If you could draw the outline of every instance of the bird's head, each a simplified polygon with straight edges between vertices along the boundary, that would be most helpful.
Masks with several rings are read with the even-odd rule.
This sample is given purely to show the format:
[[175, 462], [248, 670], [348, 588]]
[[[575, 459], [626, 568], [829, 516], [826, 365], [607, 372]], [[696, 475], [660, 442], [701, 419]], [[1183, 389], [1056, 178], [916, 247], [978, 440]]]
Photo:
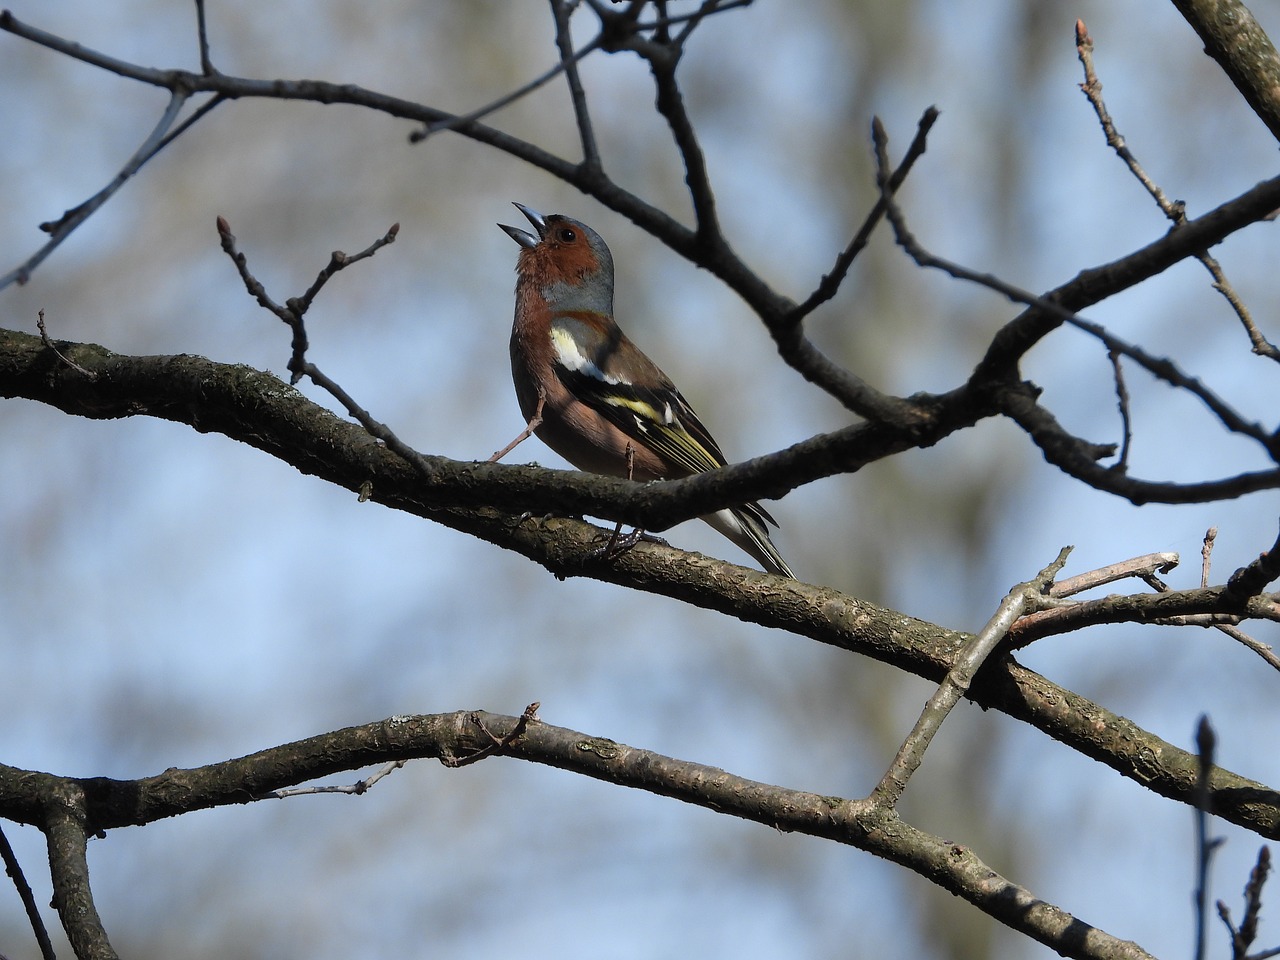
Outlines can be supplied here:
[[514, 204], [532, 224], [536, 233], [499, 223], [500, 228], [521, 246], [517, 267], [520, 283], [529, 283], [545, 297], [548, 303], [563, 309], [611, 313], [614, 277], [612, 256], [603, 239], [591, 228], [577, 220], [558, 214], [545, 216], [521, 203]]

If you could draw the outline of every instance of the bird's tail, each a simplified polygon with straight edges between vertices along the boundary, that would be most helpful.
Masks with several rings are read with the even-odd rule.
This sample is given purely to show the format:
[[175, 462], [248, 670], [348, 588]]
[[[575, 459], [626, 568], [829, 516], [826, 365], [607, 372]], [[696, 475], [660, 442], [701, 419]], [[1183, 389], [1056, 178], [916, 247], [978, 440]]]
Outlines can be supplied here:
[[769, 572], [792, 579], [797, 579], [792, 571], [771, 540], [766, 524], [773, 520], [759, 505], [753, 503], [741, 507], [727, 508], [701, 518], [757, 560]]

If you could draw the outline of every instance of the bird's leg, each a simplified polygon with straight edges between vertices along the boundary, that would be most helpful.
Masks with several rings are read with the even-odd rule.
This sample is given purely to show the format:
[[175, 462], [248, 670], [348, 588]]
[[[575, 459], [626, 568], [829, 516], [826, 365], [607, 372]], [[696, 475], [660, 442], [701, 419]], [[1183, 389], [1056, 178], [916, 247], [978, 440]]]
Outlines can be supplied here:
[[[645, 538], [645, 534], [642, 528], [637, 527], [629, 534], [619, 540], [618, 534], [622, 526], [620, 521], [615, 529], [613, 546], [620, 552], [628, 550], [641, 540]], [[626, 447], [627, 479], [634, 480], [635, 448], [629, 441]]]
[[544, 388], [539, 387], [537, 404], [533, 415], [528, 422], [524, 430], [512, 441], [504, 447], [492, 454], [487, 462], [496, 462], [525, 440], [531, 437], [544, 420], [542, 414], [545, 403], [546, 393]]
[[[594, 549], [590, 552], [590, 558], [595, 559], [600, 557], [609, 558], [625, 552], [642, 540], [662, 542], [656, 538], [647, 536], [641, 528], [637, 527], [625, 536], [620, 536], [622, 526], [622, 522], [618, 521], [608, 540], [602, 547]], [[635, 447], [628, 441], [625, 452], [627, 467], [627, 479], [632, 481], [634, 470]]]

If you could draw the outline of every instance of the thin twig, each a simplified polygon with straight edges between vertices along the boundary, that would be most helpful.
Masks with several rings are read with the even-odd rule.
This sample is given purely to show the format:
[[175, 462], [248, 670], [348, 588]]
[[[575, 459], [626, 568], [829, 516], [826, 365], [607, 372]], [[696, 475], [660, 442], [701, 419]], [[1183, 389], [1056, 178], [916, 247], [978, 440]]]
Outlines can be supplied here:
[[1259, 848], [1258, 858], [1251, 872], [1244, 890], [1245, 912], [1239, 929], [1233, 934], [1233, 950], [1239, 954], [1240, 960], [1246, 960], [1249, 948], [1256, 939], [1261, 908], [1261, 895], [1270, 871], [1270, 854], [1268, 846], [1264, 845]]
[[7, 875], [12, 879], [20, 898], [44, 960], [56, 960], [47, 929], [44, 924], [32, 890], [26, 879], [15, 853], [1, 826], [0, 829], [0, 859], [4, 864]]
[[112, 57], [74, 41], [68, 40], [19, 20], [7, 9], [0, 12], [0, 29], [74, 59], [129, 79], [137, 80], [175, 91], [173, 87], [175, 72], [142, 66]]
[[[495, 112], [524, 97], [543, 86], [563, 72], [566, 66], [566, 60], [562, 58], [561, 62], [527, 83], [481, 107], [463, 114], [451, 116], [428, 123], [421, 130], [415, 131], [409, 135], [409, 143], [419, 143], [437, 133], [448, 130], [458, 130]], [[597, 37], [571, 55], [570, 62], [576, 63], [602, 46], [602, 37]]]
[[383, 236], [377, 239], [362, 251], [352, 255], [348, 255], [341, 251], [335, 251], [331, 254], [330, 261], [318, 274], [316, 279], [301, 297], [287, 301], [290, 307], [304, 314], [326, 283], [338, 272], [360, 261], [371, 257], [381, 249], [394, 242], [400, 229], [400, 225], [397, 221], [391, 225]]
[[694, 211], [698, 239], [707, 247], [723, 247], [725, 242], [720, 230], [715, 199], [705, 156], [684, 103], [682, 91], [676, 78], [676, 71], [683, 49], [678, 43], [664, 44], [650, 43], [634, 47], [649, 65], [656, 91], [655, 106], [667, 123], [684, 166], [684, 176]]
[[82, 223], [104, 204], [149, 160], [154, 157], [169, 141], [164, 138], [187, 100], [187, 93], [175, 91], [171, 95], [168, 105], [157, 124], [121, 170], [108, 184], [91, 197], [75, 207], [68, 210], [57, 220], [40, 224], [40, 229], [51, 235], [47, 243], [23, 263], [0, 278], [0, 290], [14, 283], [21, 285], [29, 280], [32, 272]]
[[[1097, 463], [1100, 459], [1114, 455], [1115, 445], [1095, 444], [1068, 432], [1047, 409], [1035, 401], [1037, 393], [1032, 387], [1019, 386], [1001, 391], [998, 396], [999, 411], [1021, 427], [1042, 452], [1046, 461], [1094, 489], [1127, 499], [1136, 505], [1148, 503], [1203, 503], [1236, 498], [1252, 493], [1280, 487], [1280, 469], [1246, 471], [1233, 476], [1192, 482], [1152, 481], [1121, 474]], [[980, 389], [982, 381], [971, 378], [971, 382]], [[983, 363], [974, 374], [981, 379]]]
[[1202, 558], [1201, 587], [1207, 587], [1209, 582], [1212, 552], [1218, 531], [1215, 526], [1208, 529], [1203, 537], [1201, 554]]
[[[708, 17], [714, 14], [730, 8], [730, 5], [724, 4], [718, 0], [704, 0], [698, 9], [682, 18], [685, 22], [685, 26], [675, 37], [673, 42], [678, 46], [682, 46], [686, 43], [693, 31]], [[664, 3], [661, 9], [662, 15], [658, 22], [658, 29], [664, 30], [678, 22], [677, 18], [673, 18], [668, 15]]]
[[[434, 479], [437, 471], [424, 456], [404, 442], [385, 424], [375, 419], [338, 384], [305, 357], [308, 345], [303, 315], [330, 277], [347, 266], [371, 256], [384, 246], [393, 242], [400, 226], [394, 223], [385, 235], [356, 255], [348, 256], [339, 251], [332, 254], [328, 265], [322, 269], [310, 288], [300, 297], [290, 298], [284, 306], [276, 303], [249, 269], [246, 256], [239, 251], [226, 218], [218, 216], [217, 227], [222, 248], [232, 260], [247, 290], [263, 308], [274, 314], [292, 330], [291, 358], [288, 365], [294, 385], [302, 378], [307, 377], [338, 400], [352, 417], [371, 435], [385, 444], [428, 480]], [[368, 492], [362, 489], [362, 500], [368, 499]]]
[[[790, 325], [797, 324], [816, 308], [834, 297], [857, 256], [869, 241], [871, 234], [885, 215], [886, 205], [881, 194], [848, 245], [838, 256], [831, 270], [822, 277], [818, 285], [808, 298], [789, 312], [783, 322]], [[887, 179], [886, 190], [892, 196], [902, 185], [914, 164], [926, 151], [928, 133], [940, 115], [938, 109], [931, 105], [922, 115], [918, 123], [916, 133], [903, 158]]]
[[1218, 261], [1210, 255], [1202, 254], [1197, 257], [1206, 267], [1214, 278], [1213, 288], [1225, 298], [1240, 321], [1250, 341], [1252, 353], [1280, 362], [1280, 348], [1268, 340], [1257, 326], [1249, 310], [1226, 278]]
[[755, 0], [721, 0], [721, 2], [705, 2], [698, 10], [685, 14], [671, 15], [665, 13], [655, 21], [637, 22], [636, 29], [641, 30], [656, 30], [690, 21], [700, 21], [710, 14], [725, 12], [732, 9], [750, 6]]
[[[1061, 600], [1090, 589], [1128, 577], [1137, 577], [1158, 593], [1168, 593], [1172, 589], [1157, 574], [1169, 572], [1177, 566], [1180, 557], [1175, 553], [1155, 553], [1133, 558], [1054, 582], [1049, 591], [1049, 597]], [[1020, 649], [1043, 637], [1063, 633], [1079, 627], [1079, 620], [1089, 609], [1109, 602], [1104, 600], [1064, 603], [1059, 606], [1040, 610], [1022, 617], [1011, 632], [1015, 634], [1013, 649]], [[1270, 645], [1260, 642], [1237, 627], [1242, 617], [1231, 613], [1205, 613], [1160, 617], [1147, 617], [1143, 622], [1162, 625], [1212, 627], [1244, 645], [1274, 669], [1280, 672], [1280, 659]], [[1202, 551], [1203, 563], [1201, 588], [1208, 588], [1208, 555]], [[1205, 546], [1212, 544], [1212, 538], [1206, 533]], [[1270, 619], [1280, 619], [1279, 609]], [[1051, 631], [1045, 630], [1048, 624], [1054, 625]], [[1211, 528], [1210, 533], [1216, 535], [1216, 528]]]
[[[1177, 227], [1186, 222], [1185, 203], [1171, 201], [1140, 164], [1117, 129], [1102, 98], [1102, 85], [1096, 74], [1093, 59], [1093, 41], [1083, 20], [1078, 19], [1075, 26], [1077, 54], [1085, 74], [1085, 82], [1080, 85], [1098, 117], [1107, 142], [1157, 204], [1164, 215]], [[1218, 261], [1206, 251], [1195, 255], [1213, 277], [1213, 288], [1223, 296], [1237, 316], [1249, 337], [1254, 353], [1280, 362], [1280, 350], [1268, 341], [1255, 324], [1249, 311], [1227, 279]]]
[[210, 47], [208, 37], [205, 0], [195, 0], [197, 19], [199, 52], [202, 72], [206, 75], [213, 75], [219, 72], [213, 66], [210, 54]]
[[1197, 778], [1195, 790], [1195, 821], [1197, 852], [1197, 883], [1194, 896], [1196, 911], [1195, 923], [1196, 935], [1195, 960], [1204, 960], [1206, 947], [1208, 899], [1208, 877], [1211, 858], [1220, 841], [1210, 839], [1208, 822], [1212, 807], [1211, 776], [1214, 764], [1215, 736], [1207, 716], [1201, 715], [1196, 732], [1197, 754]]
[[537, 712], [541, 704], [535, 701], [529, 704], [506, 735], [499, 737], [492, 733], [478, 712], [470, 714], [470, 721], [481, 730], [490, 741], [487, 745], [464, 757], [440, 756], [442, 764], [453, 769], [468, 765], [499, 753], [517, 741], [524, 735], [529, 724], [538, 721]]
[[1067, 318], [1068, 323], [1100, 340], [1108, 349], [1131, 359], [1153, 376], [1176, 388], [1185, 390], [1198, 398], [1218, 419], [1226, 429], [1254, 440], [1261, 444], [1271, 453], [1280, 452], [1275, 436], [1260, 423], [1247, 420], [1195, 377], [1185, 373], [1172, 360], [1153, 356], [1141, 348], [1125, 341], [1098, 324], [1077, 315]]
[[37, 314], [37, 328], [44, 346], [49, 349], [65, 364], [92, 381], [97, 380], [97, 373], [86, 369], [63, 354], [49, 336], [46, 329], [44, 310], [40, 309]]
[[1138, 577], [1158, 572], [1167, 573], [1176, 567], [1181, 560], [1177, 553], [1166, 552], [1148, 554], [1111, 564], [1068, 578], [1055, 580], [1049, 591], [1049, 597], [1063, 598], [1125, 578]]
[[407, 761], [397, 760], [389, 763], [370, 776], [349, 785], [325, 785], [306, 787], [284, 788], [272, 791], [264, 796], [272, 798], [284, 799], [289, 797], [314, 794], [333, 794], [362, 795], [383, 778], [404, 766]]
[[587, 103], [586, 95], [578, 70], [578, 59], [573, 50], [570, 29], [570, 9], [564, 0], [549, 0], [556, 31], [556, 43], [560, 56], [560, 63], [565, 75], [583, 152], [583, 165], [595, 171], [601, 171], [602, 164]]
[[1119, 456], [1112, 468], [1120, 472], [1127, 472], [1132, 435], [1132, 428], [1130, 410], [1130, 397], [1124, 379], [1120, 353], [1115, 349], [1108, 349], [1108, 357], [1112, 365], [1118, 407], [1121, 419], [1122, 437]]
[[1185, 220], [1185, 211], [1178, 211], [1178, 205], [1169, 200], [1163, 191], [1148, 175], [1131, 151], [1124, 139], [1117, 130], [1101, 96], [1102, 85], [1095, 72], [1093, 62], [1093, 41], [1083, 20], [1077, 19], [1075, 27], [1077, 54], [1085, 74], [1085, 82], [1079, 85], [1093, 107], [1101, 125], [1107, 142], [1152, 197], [1163, 212], [1175, 223]]
[[[1199, 398], [1229, 431], [1246, 436], [1262, 444], [1269, 453], [1280, 451], [1280, 441], [1260, 424], [1247, 420], [1196, 378], [1185, 373], [1169, 359], [1156, 357], [1112, 334], [1104, 328], [1055, 302], [1009, 283], [991, 274], [980, 273], [933, 254], [922, 245], [910, 231], [902, 211], [887, 189], [888, 166], [887, 137], [877, 120], [873, 125], [873, 135], [881, 193], [886, 209], [886, 216], [893, 227], [896, 241], [918, 266], [941, 270], [954, 278], [978, 284], [1000, 293], [1009, 299], [1047, 313], [1059, 321], [1072, 325], [1098, 338], [1106, 347], [1132, 359], [1154, 376]], [[975, 372], [975, 376], [986, 373], [981, 363]]]
[[[1189, 625], [1210, 626], [1240, 643], [1262, 659], [1275, 670], [1280, 671], [1280, 659], [1271, 645], [1264, 643], [1251, 636], [1232, 623], [1220, 623], [1203, 620], [1194, 616], [1189, 616], [1184, 618], [1180, 618], [1181, 622], [1170, 625]], [[1168, 592], [1171, 588], [1156, 576], [1150, 575], [1143, 578], [1157, 593]], [[1203, 568], [1201, 573], [1207, 578], [1207, 568]], [[1201, 586], [1207, 586], [1206, 582]]]

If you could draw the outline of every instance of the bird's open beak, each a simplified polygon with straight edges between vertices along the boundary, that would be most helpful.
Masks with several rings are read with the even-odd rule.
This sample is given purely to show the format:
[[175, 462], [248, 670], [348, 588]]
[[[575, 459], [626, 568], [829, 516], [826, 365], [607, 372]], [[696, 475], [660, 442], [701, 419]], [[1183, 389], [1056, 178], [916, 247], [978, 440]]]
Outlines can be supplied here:
[[513, 202], [536, 229], [537, 235], [532, 234], [525, 230], [507, 225], [499, 224], [497, 225], [517, 243], [526, 248], [535, 247], [540, 241], [546, 230], [546, 222], [542, 214], [518, 202]]

